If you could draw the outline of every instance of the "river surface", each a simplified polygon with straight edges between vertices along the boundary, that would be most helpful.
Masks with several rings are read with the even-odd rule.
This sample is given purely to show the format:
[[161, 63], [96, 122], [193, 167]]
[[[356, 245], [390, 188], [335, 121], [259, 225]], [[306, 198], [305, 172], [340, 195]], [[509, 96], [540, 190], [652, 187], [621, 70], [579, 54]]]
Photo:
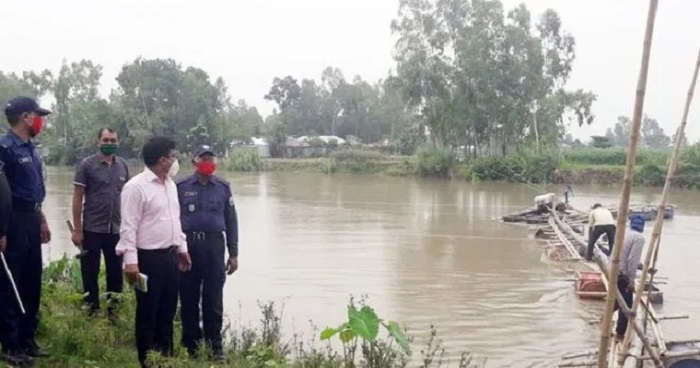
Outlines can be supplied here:
[[[274, 301], [284, 305], [283, 320], [286, 334], [300, 333], [309, 338], [311, 321], [320, 329], [343, 322], [349, 297], [365, 295], [380, 317], [399, 321], [415, 335], [414, 350], [418, 358], [432, 323], [450, 354], [468, 349], [490, 367], [555, 367], [563, 354], [596, 350], [600, 324], [590, 323], [603, 316], [603, 302], [580, 301], [573, 293], [572, 275], [562, 264], [547, 261], [540, 246], [533, 239], [534, 227], [499, 222], [501, 216], [531, 205], [533, 197], [548, 190], [561, 192], [559, 185], [542, 188], [518, 184], [453, 182], [356, 175], [325, 175], [309, 173], [268, 173], [254, 174], [222, 173], [233, 185], [239, 217], [240, 237], [239, 270], [229, 278], [225, 287], [226, 312], [233, 323], [259, 320], [258, 301]], [[660, 276], [668, 277], [668, 284], [662, 286], [665, 299], [661, 314], [696, 314], [689, 320], [663, 322], [666, 339], [698, 338], [691, 332], [700, 330], [700, 251], [700, 192], [680, 191], [673, 194], [670, 202], [679, 205], [675, 219], [665, 222], [659, 261]], [[76, 253], [64, 223], [70, 216], [73, 168], [49, 168], [45, 211], [52, 226], [53, 240], [45, 251], [45, 259], [57, 259], [65, 253]], [[618, 187], [575, 186], [574, 206], [587, 207], [596, 202], [618, 204]], [[634, 188], [632, 202], [657, 202], [661, 188]], [[648, 222], [645, 234], [649, 239], [652, 225]]]

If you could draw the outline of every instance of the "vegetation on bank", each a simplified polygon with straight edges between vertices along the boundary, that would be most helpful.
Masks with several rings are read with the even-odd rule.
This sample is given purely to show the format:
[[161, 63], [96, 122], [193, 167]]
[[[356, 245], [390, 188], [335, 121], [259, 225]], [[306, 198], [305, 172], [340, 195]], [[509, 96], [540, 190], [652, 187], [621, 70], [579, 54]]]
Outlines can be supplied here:
[[[410, 359], [417, 360], [422, 368], [452, 366], [467, 368], [480, 367], [466, 351], [452, 360], [448, 359], [434, 328], [431, 327], [427, 345], [421, 349], [419, 355], [411, 349], [413, 339], [407, 336], [397, 323], [380, 319], [373, 310], [362, 301], [351, 300], [348, 306], [348, 320], [337, 327], [327, 328], [308, 340], [295, 333], [289, 340], [282, 331], [280, 312], [274, 303], [260, 304], [261, 318], [257, 325], [225, 326], [227, 367], [256, 368], [284, 367], [305, 368], [393, 368], [406, 367]], [[138, 367], [134, 336], [135, 299], [133, 292], [126, 292], [118, 296], [120, 302], [116, 318], [111, 320], [101, 315], [90, 317], [83, 308], [79, 263], [65, 257], [50, 264], [44, 272], [40, 327], [38, 333], [39, 342], [52, 353], [51, 357], [35, 361], [37, 367]], [[208, 360], [208, 348], [202, 347], [195, 358], [189, 358], [185, 350], [179, 347], [180, 320], [176, 315], [175, 328], [175, 356], [166, 358], [155, 354], [149, 358], [155, 367], [166, 368], [224, 366]], [[335, 350], [333, 345], [340, 345], [340, 349]]]
[[[334, 150], [328, 157], [303, 159], [260, 159], [255, 151], [232, 151], [226, 161], [226, 168], [236, 171], [315, 171], [327, 174], [338, 173], [358, 173], [452, 179], [472, 181], [505, 181], [523, 183], [601, 184], [606, 185], [622, 183], [627, 154], [625, 149], [620, 147], [602, 148], [582, 147], [563, 152], [552, 150], [537, 150], [527, 147], [521, 148], [517, 152], [506, 155], [466, 157], [448, 149], [419, 148], [414, 156], [393, 156], [374, 151], [351, 149]], [[665, 149], [639, 149], [636, 161], [635, 185], [648, 186], [660, 186], [664, 184], [671, 148]], [[700, 144], [684, 147], [674, 181], [675, 185], [685, 188], [697, 188], [700, 182]]]

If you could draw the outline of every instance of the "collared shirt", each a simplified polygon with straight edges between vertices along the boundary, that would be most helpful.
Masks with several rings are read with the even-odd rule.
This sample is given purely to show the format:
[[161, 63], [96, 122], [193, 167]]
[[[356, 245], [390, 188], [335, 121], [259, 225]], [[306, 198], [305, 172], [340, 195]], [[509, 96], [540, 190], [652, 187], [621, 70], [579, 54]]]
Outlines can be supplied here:
[[124, 185], [121, 197], [121, 216], [120, 239], [116, 247], [117, 255], [123, 255], [124, 265], [138, 264], [137, 249], [150, 250], [165, 249], [171, 246], [178, 246], [179, 253], [187, 253], [187, 245], [185, 236], [182, 231], [180, 221], [180, 208], [177, 195], [177, 188], [172, 179], [167, 176], [164, 182], [156, 176], [150, 169], [145, 168], [143, 172], [135, 176]]
[[230, 257], [236, 257], [238, 253], [238, 227], [236, 210], [230, 185], [226, 180], [213, 175], [210, 180], [203, 185], [196, 174], [185, 177], [177, 182], [179, 200], [181, 207], [181, 220], [183, 231], [188, 232], [225, 232]]
[[13, 130], [9, 129], [0, 139], [0, 160], [3, 164], [3, 170], [5, 173], [12, 192], [12, 199], [27, 202], [42, 203], [45, 197], [45, 186], [43, 178], [43, 165], [40, 157], [35, 148], [34, 143], [30, 140], [24, 142]]
[[642, 233], [632, 230], [627, 230], [620, 257], [620, 264], [619, 268], [620, 272], [628, 277], [631, 285], [633, 285], [636, 277], [638, 265], [640, 262], [645, 241], [645, 237]]
[[612, 214], [610, 211], [604, 208], [600, 207], [595, 209], [590, 212], [589, 219], [589, 226], [594, 227], [592, 226], [611, 225], [615, 225], [616, 223]]
[[120, 212], [120, 195], [125, 183], [129, 180], [129, 170], [126, 161], [120, 157], [114, 156], [113, 161], [108, 162], [103, 154], [96, 153], [83, 159], [76, 169], [75, 176], [73, 184], [85, 188], [85, 194], [83, 212], [83, 228], [87, 231], [99, 233], [109, 233], [118, 234], [121, 219]]

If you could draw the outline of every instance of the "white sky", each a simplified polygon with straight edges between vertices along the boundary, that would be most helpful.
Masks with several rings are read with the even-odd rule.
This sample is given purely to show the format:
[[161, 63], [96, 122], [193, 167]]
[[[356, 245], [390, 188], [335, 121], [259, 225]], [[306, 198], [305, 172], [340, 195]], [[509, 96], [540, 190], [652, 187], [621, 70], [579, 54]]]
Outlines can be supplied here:
[[[398, 0], [253, 0], [246, 1], [124, 0], [35, 0], [27, 2], [0, 0], [0, 33], [3, 44], [0, 70], [17, 72], [48, 68], [56, 72], [65, 57], [69, 62], [87, 58], [104, 66], [104, 94], [117, 85], [114, 79], [123, 65], [141, 55], [147, 58], [173, 58], [185, 65], [192, 65], [206, 70], [214, 81], [219, 75], [225, 79], [234, 100], [242, 98], [259, 109], [264, 116], [270, 113], [273, 105], [263, 99], [275, 76], [292, 75], [297, 78], [318, 78], [326, 65], [340, 68], [349, 80], [357, 73], [370, 82], [385, 77], [394, 64], [391, 55], [393, 41], [389, 23], [397, 14]], [[502, 0], [508, 9], [523, 1], [536, 16], [548, 8], [554, 8], [562, 17], [564, 28], [575, 36], [577, 57], [568, 87], [590, 89], [599, 95], [595, 107], [596, 120], [592, 126], [572, 130], [574, 136], [586, 139], [593, 134], [602, 134], [613, 125], [618, 115], [631, 115], [638, 74], [648, 0]], [[698, 49], [700, 34], [700, 0], [663, 0], [659, 6], [654, 37], [645, 112], [658, 120], [669, 136], [678, 126]], [[691, 142], [700, 139], [700, 102], [698, 97], [692, 107], [687, 133]]]

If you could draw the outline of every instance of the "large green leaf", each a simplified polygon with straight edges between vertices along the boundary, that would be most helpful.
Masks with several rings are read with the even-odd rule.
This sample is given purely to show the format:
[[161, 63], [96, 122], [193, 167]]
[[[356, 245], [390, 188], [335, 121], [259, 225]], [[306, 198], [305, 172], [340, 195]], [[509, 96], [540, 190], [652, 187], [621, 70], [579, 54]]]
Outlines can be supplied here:
[[348, 323], [343, 323], [343, 324], [336, 328], [331, 328], [329, 327], [325, 329], [321, 332], [320, 338], [321, 340], [325, 340], [329, 339], [336, 334], [348, 328]]
[[321, 333], [320, 338], [321, 340], [325, 340], [329, 339], [337, 333], [338, 331], [337, 329], [328, 327], [330, 328], [328, 328], [324, 329]]
[[341, 332], [340, 331], [339, 337], [342, 342], [346, 343], [350, 341], [356, 337], [356, 334], [351, 330], [347, 329]]
[[387, 325], [385, 325], [389, 333], [396, 341], [407, 354], [411, 356], [411, 352], [408, 340], [403, 331], [397, 322], [392, 321]]
[[359, 311], [353, 307], [349, 305], [348, 310], [349, 327], [353, 332], [367, 341], [371, 342], [375, 340], [378, 334], [380, 320], [372, 308], [366, 306], [362, 307]]

